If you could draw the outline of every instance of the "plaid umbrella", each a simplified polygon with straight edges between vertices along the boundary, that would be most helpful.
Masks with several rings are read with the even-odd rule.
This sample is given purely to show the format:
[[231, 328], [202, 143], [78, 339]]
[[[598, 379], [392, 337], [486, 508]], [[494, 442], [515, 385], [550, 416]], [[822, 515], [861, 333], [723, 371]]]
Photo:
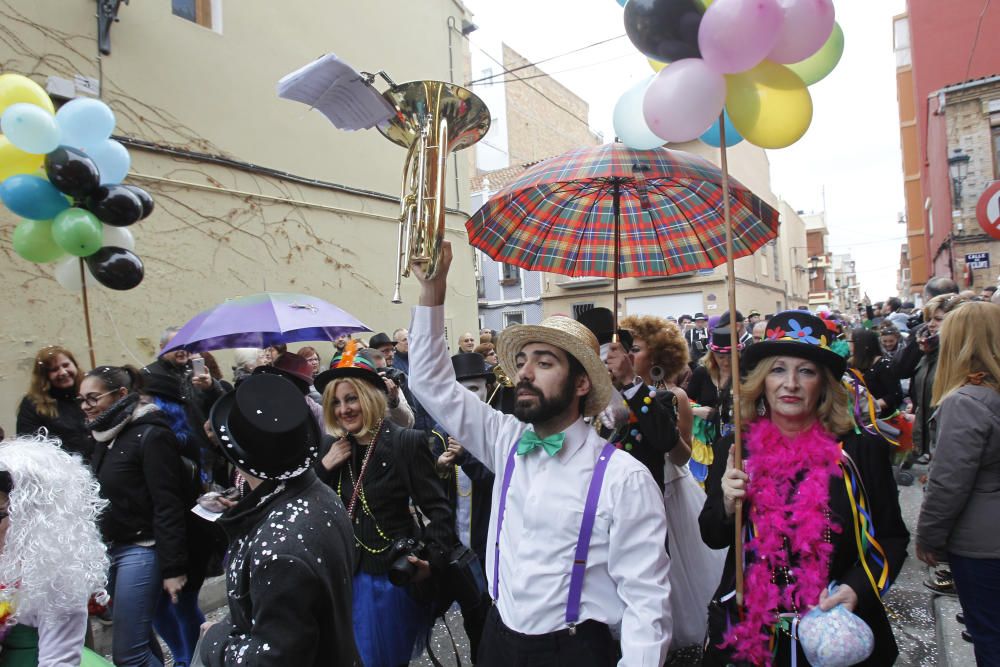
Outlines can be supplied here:
[[[495, 260], [528, 269], [572, 276], [621, 277], [660, 276], [716, 267], [726, 262], [726, 227], [723, 212], [722, 174], [719, 168], [699, 156], [668, 149], [636, 150], [614, 143], [578, 149], [542, 162], [528, 169], [521, 177], [497, 193], [466, 223], [471, 243]], [[779, 213], [737, 182], [730, 180], [735, 259], [751, 254], [778, 233]]]

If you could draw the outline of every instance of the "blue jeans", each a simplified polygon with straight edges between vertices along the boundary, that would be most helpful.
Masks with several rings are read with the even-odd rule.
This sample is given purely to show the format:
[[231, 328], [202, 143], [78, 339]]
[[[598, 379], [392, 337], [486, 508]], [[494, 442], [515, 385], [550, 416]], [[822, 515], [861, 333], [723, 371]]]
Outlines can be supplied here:
[[155, 548], [135, 545], [121, 545], [110, 548], [111, 568], [108, 587], [112, 598], [112, 647], [113, 661], [116, 667], [162, 667], [163, 663], [153, 630], [153, 618], [162, 589], [162, 581]]
[[950, 552], [949, 562], [955, 585], [965, 618], [966, 628], [972, 637], [978, 667], [1000, 667], [1000, 559], [977, 559], [960, 556]]
[[198, 605], [198, 590], [179, 592], [177, 604], [171, 603], [169, 595], [165, 592], [161, 592], [154, 620], [154, 628], [169, 648], [174, 660], [175, 667], [186, 667], [191, 662], [192, 654], [200, 634], [200, 627], [205, 618]]

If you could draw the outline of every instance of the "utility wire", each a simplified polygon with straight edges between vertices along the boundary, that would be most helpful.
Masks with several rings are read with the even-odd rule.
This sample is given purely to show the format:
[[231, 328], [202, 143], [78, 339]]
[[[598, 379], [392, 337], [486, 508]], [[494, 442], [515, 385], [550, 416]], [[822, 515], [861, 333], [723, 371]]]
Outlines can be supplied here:
[[975, 35], [970, 52], [970, 54], [967, 65], [965, 80], [969, 80], [973, 61], [985, 16], [991, 3], [991, 0], [985, 0], [983, 8], [979, 16]]
[[[519, 81], [527, 81], [538, 78], [544, 78], [559, 74], [602, 65], [606, 63], [631, 57], [635, 55], [634, 53], [627, 53], [616, 57], [604, 60], [598, 63], [590, 63], [548, 73], [544, 72], [540, 74], [520, 77], [516, 79], [503, 79], [501, 83], [507, 83]], [[488, 78], [495, 78], [503, 73]]]
[[[478, 79], [472, 80], [464, 84], [467, 86], [488, 81], [495, 78], [524, 69], [535, 66], [598, 46], [614, 41], [619, 40], [627, 35], [623, 34], [596, 42], [559, 54], [537, 61], [524, 64], [509, 70], [505, 69], [503, 72]], [[479, 50], [488, 55], [483, 49], [477, 46]], [[502, 63], [499, 63], [503, 67]]]

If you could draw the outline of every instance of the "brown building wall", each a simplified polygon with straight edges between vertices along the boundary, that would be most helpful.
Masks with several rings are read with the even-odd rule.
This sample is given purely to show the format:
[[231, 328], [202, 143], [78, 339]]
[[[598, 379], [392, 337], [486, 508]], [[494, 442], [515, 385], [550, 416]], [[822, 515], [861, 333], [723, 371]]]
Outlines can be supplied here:
[[[576, 147], [601, 144], [600, 138], [590, 131], [588, 124], [589, 109], [586, 102], [537, 68], [531, 66], [506, 75], [508, 146], [511, 164], [523, 164], [554, 156]], [[503, 66], [510, 71], [529, 63], [526, 59], [508, 46], [503, 45]]]

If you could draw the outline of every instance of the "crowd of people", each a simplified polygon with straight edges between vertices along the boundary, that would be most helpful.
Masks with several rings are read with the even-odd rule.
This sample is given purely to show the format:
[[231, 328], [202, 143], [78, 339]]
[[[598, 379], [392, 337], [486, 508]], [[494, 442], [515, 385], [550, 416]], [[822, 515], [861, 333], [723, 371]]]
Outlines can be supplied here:
[[[980, 665], [995, 664], [1000, 652], [1000, 543], [988, 523], [1000, 508], [1000, 313], [995, 290], [962, 294], [950, 280], [929, 281], [922, 310], [893, 298], [850, 314], [792, 311], [716, 317], [629, 315], [619, 322], [604, 308], [496, 331], [462, 332], [449, 351], [442, 315], [451, 248], [446, 244], [438, 276], [424, 277], [410, 329], [335, 339], [329, 360], [314, 346], [235, 350], [229, 379], [209, 352], [166, 351], [144, 368], [102, 366], [85, 371], [69, 349], [52, 345], [39, 351], [17, 416], [16, 437], [0, 444], [0, 664], [27, 640], [42, 665], [98, 664], [88, 651], [87, 612], [111, 623], [114, 665], [152, 667], [165, 664], [162, 641], [176, 665], [403, 665], [427, 648], [430, 629], [454, 604], [460, 611], [476, 665], [663, 665], [671, 652], [697, 665], [810, 665], [810, 638], [796, 628], [807, 617], [849, 613], [871, 631], [860, 665], [892, 665], [899, 651], [882, 599], [901, 569], [910, 539], [896, 491], [930, 464], [915, 543], [917, 557], [934, 568], [927, 585], [937, 593], [957, 592]], [[229, 613], [222, 622], [207, 625], [197, 597], [206, 577], [225, 574]], [[734, 400], [730, 358], [740, 351], [740, 399]], [[742, 424], [742, 456], [734, 450], [736, 423]], [[163, 351], [179, 330], [171, 326], [160, 338]]]

